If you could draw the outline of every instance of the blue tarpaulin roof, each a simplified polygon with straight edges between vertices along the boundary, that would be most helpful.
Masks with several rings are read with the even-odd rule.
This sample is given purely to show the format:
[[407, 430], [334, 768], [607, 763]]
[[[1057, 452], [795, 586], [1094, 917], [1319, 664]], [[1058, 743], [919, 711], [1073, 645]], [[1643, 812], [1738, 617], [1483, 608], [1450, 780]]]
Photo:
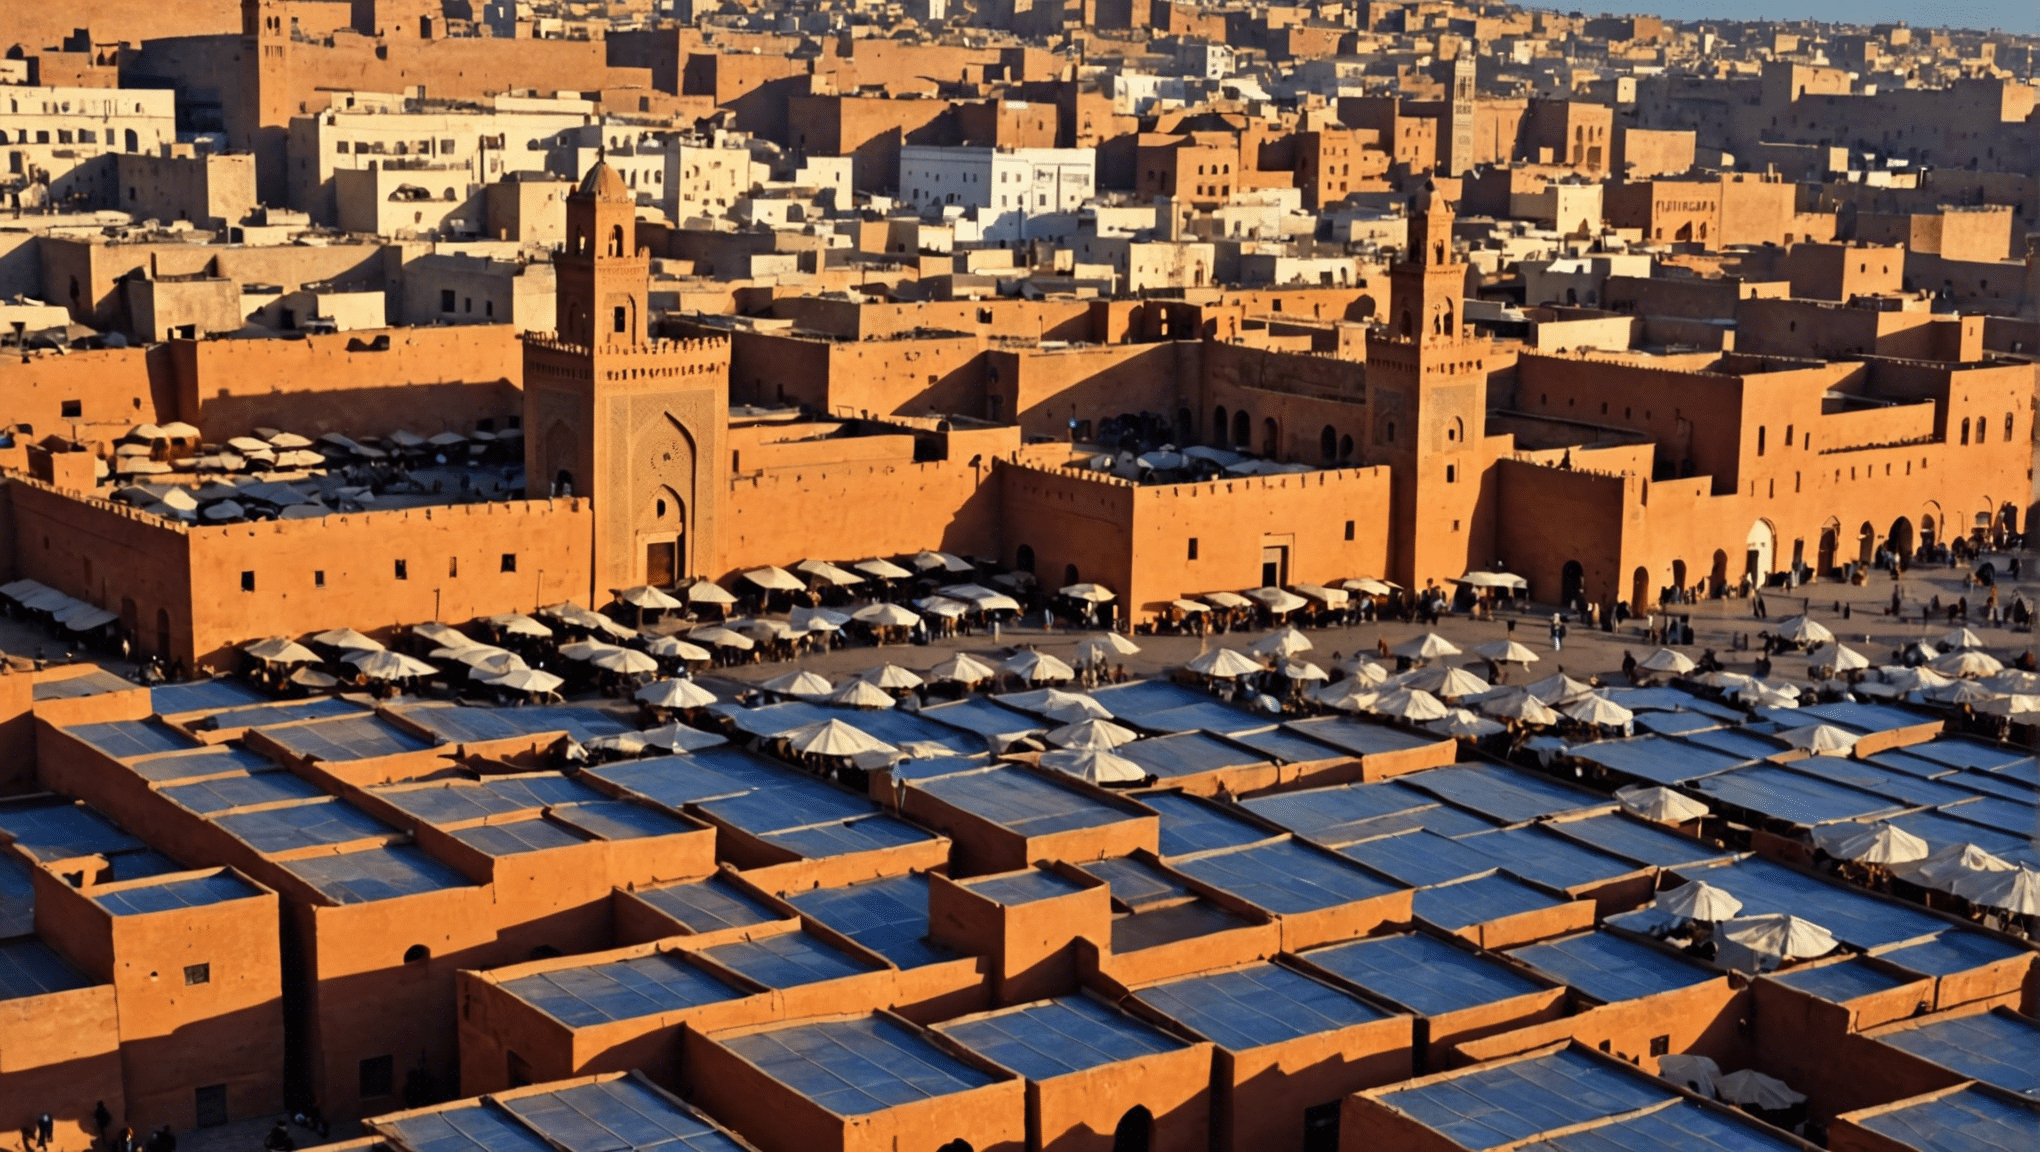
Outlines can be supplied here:
[[120, 830], [97, 813], [76, 804], [64, 803], [30, 803], [18, 805], [0, 805], [0, 835], [11, 838], [34, 858], [46, 862], [87, 855], [98, 855], [137, 850], [147, 847], [142, 841]]
[[1987, 934], [1952, 927], [1929, 940], [1877, 953], [1881, 957], [1910, 971], [1932, 976], [1944, 976], [1968, 971], [2015, 956], [2031, 957], [2031, 952], [2012, 943]]
[[1860, 1126], [1919, 1152], [2027, 1152], [2040, 1146], [2040, 1109], [2019, 1106], [1972, 1085], [1954, 1092], [1891, 1109], [1880, 1114], [1855, 1120]]
[[1597, 930], [1510, 950], [1507, 954], [1552, 978], [1606, 1004], [1647, 997], [1715, 980], [1717, 973], [1703, 966], [1644, 943]]
[[150, 706], [157, 715], [170, 716], [266, 703], [269, 698], [241, 680], [223, 677], [214, 679], [156, 686], [150, 689]]
[[1713, 845], [1620, 813], [1553, 822], [1542, 825], [1555, 833], [1643, 865], [1667, 867], [1725, 858], [1732, 853]]
[[1287, 839], [1261, 845], [1173, 862], [1176, 870], [1276, 914], [1295, 915], [1392, 894], [1405, 887], [1333, 854]]
[[1947, 922], [1911, 906], [1879, 898], [1852, 887], [1826, 881], [1767, 860], [1753, 857], [1714, 867], [1680, 869], [1680, 875], [1688, 879], [1703, 879], [1732, 893], [1743, 902], [1742, 916], [1785, 912], [1825, 928], [1841, 942], [1866, 949], [1927, 937], [1946, 929]]
[[943, 1051], [920, 1034], [883, 1017], [874, 1015], [852, 1020], [803, 1024], [726, 1039], [723, 1044], [767, 1074], [837, 1116], [864, 1115], [905, 1104], [960, 1093], [996, 1082], [993, 1076]]
[[1386, 1014], [1347, 994], [1286, 967], [1264, 962], [1207, 975], [1200, 975], [1139, 989], [1135, 995], [1150, 1006], [1224, 1048], [1237, 1052], [1384, 1019]]
[[1732, 1111], [1711, 1109], [1686, 1100], [1648, 1113], [1614, 1119], [1592, 1128], [1523, 1146], [1523, 1152], [1709, 1152], [1795, 1152], [1801, 1146], [1770, 1126]]
[[474, 1104], [380, 1122], [376, 1125], [389, 1134], [393, 1144], [407, 1152], [557, 1152], [552, 1146], [525, 1127], [503, 1109], [489, 1101], [480, 1101]]
[[449, 833], [452, 837], [489, 856], [503, 857], [558, 848], [577, 846], [588, 842], [588, 838], [544, 818], [532, 818], [510, 822], [474, 826]]
[[1572, 756], [1635, 779], [1665, 785], [1725, 771], [1747, 761], [1748, 757], [1725, 753], [1680, 740], [1659, 736], [1643, 736], [1630, 739], [1601, 741], [1573, 746], [1569, 751]]
[[94, 901], [113, 915], [134, 915], [190, 907], [205, 906], [262, 895], [261, 891], [232, 873], [210, 875], [124, 889], [95, 896]]
[[150, 757], [130, 762], [130, 767], [145, 780], [163, 782], [236, 772], [268, 772], [279, 767], [275, 762], [251, 750], [231, 745], [221, 745], [194, 752]]
[[[658, 1093], [634, 1078], [624, 1078], [517, 1097], [502, 1102], [505, 1108], [560, 1152], [741, 1152], [743, 1146], [691, 1109]], [[525, 1152], [520, 1145], [509, 1152]]]
[[1424, 734], [1414, 734], [1374, 723], [1343, 716], [1327, 716], [1292, 722], [1289, 727], [1318, 741], [1360, 756], [1402, 751], [1439, 744], [1447, 738]]
[[1814, 966], [1797, 966], [1778, 971], [1769, 977], [1780, 983], [1824, 1000], [1840, 1003], [1863, 996], [1890, 990], [1913, 981], [1909, 978], [1882, 971], [1856, 958], [1842, 961]]
[[126, 759], [188, 749], [198, 746], [196, 741], [165, 724], [152, 720], [127, 720], [73, 726], [63, 731], [116, 759]]
[[1521, 881], [1500, 873], [1496, 873], [1418, 890], [1413, 899], [1413, 914], [1431, 924], [1453, 931], [1523, 913], [1552, 907], [1564, 902]]
[[2030, 1097], [2040, 1098], [2040, 1024], [2004, 1009], [1924, 1023], [1881, 1035], [1876, 1039], [1969, 1078]]
[[1185, 1047], [1181, 1041], [1147, 1024], [1085, 996], [1071, 995], [935, 1027], [941, 1032], [983, 1056], [1031, 1080], [1038, 1081]]
[[1714, 801], [1784, 822], [1806, 826], [1899, 813], [1906, 805], [1884, 796], [1796, 772], [1774, 765], [1755, 765], [1693, 781], [1687, 786]]
[[32, 690], [32, 699], [36, 702], [65, 699], [76, 699], [128, 690], [138, 687], [135, 683], [101, 669], [95, 668], [88, 672], [60, 680], [46, 680], [36, 683]]
[[268, 771], [263, 773], [222, 776], [193, 783], [161, 788], [162, 795], [190, 811], [206, 815], [237, 808], [263, 804], [309, 800], [326, 795], [316, 785], [286, 772]]
[[214, 819], [216, 825], [263, 853], [278, 853], [315, 845], [338, 844], [361, 839], [394, 836], [397, 831], [354, 806], [336, 798], [324, 798], [284, 807], [229, 813]]
[[1148, 792], [1135, 797], [1160, 815], [1160, 855], [1166, 857], [1255, 843], [1279, 834], [1232, 815], [1227, 809], [1175, 792]]
[[1504, 868], [1513, 875], [1558, 890], [1572, 891], [1637, 873], [1640, 869], [1626, 860], [1571, 841], [1538, 824], [1460, 838], [1457, 843], [1488, 855], [1492, 866]]
[[769, 988], [784, 989], [880, 970], [872, 963], [838, 950], [803, 931], [772, 936], [760, 940], [735, 942], [704, 950], [702, 955]]
[[412, 845], [398, 844], [338, 855], [308, 857], [282, 863], [281, 867], [299, 876], [337, 904], [364, 903], [471, 885], [465, 877]]
[[1416, 1087], [1380, 1095], [1379, 1100], [1473, 1152], [1518, 1142], [1542, 1133], [1625, 1114], [1656, 1105], [1674, 1096], [1672, 1089], [1651, 1077], [1620, 1072], [1569, 1049], [1545, 1057], [1471, 1068], [1463, 1074]]
[[1023, 836], [1042, 836], [1075, 829], [1096, 827], [1139, 818], [1134, 813], [1060, 786], [1032, 773], [1010, 768], [993, 768], [982, 772], [950, 776], [917, 782], [913, 787]]
[[963, 881], [964, 886], [986, 899], [1005, 906], [1015, 906], [1084, 890], [1077, 882], [1056, 873], [1037, 868], [1031, 868], [1025, 871]]
[[1502, 823], [1516, 823], [1565, 812], [1607, 808], [1614, 804], [1608, 798], [1522, 770], [1491, 763], [1474, 763], [1426, 770], [1401, 777], [1399, 781]]
[[1508, 966], [1419, 932], [1368, 938], [1305, 952], [1302, 958], [1378, 996], [1423, 1015], [1437, 1016], [1542, 991], [1544, 986]]
[[1443, 884], [1493, 870], [1497, 866], [1485, 853], [1452, 839], [1420, 829], [1415, 831], [1363, 841], [1338, 849], [1340, 853], [1410, 886], [1423, 886]]
[[1139, 740], [1115, 749], [1116, 753], [1138, 764], [1161, 780], [1265, 763], [1259, 754], [1239, 747], [1204, 732], [1186, 732], [1166, 736]]
[[87, 987], [94, 983], [41, 941], [30, 938], [0, 944], [0, 1000], [18, 999]]
[[728, 928], [749, 926], [780, 919], [782, 915], [736, 887], [719, 874], [702, 880], [638, 890], [637, 897], [670, 916], [696, 935]]
[[563, 731], [581, 743], [634, 730], [634, 725], [619, 715], [584, 706], [524, 706], [505, 708], [460, 705], [420, 704], [394, 707], [392, 713], [433, 733], [442, 743], [479, 743]]
[[342, 762], [402, 754], [433, 748], [432, 742], [413, 735], [379, 716], [334, 719], [264, 730], [264, 734], [289, 753], [306, 759]]
[[504, 981], [504, 990], [573, 1028], [643, 1017], [735, 999], [746, 994], [672, 953], [659, 954], [537, 973]]
[[804, 914], [890, 960], [903, 970], [955, 959], [955, 953], [929, 941], [928, 880], [924, 874], [911, 874], [834, 888], [822, 888], [787, 895], [786, 899]]
[[1090, 694], [1117, 717], [1142, 725], [1143, 717], [1183, 706], [1210, 702], [1212, 698], [1192, 688], [1161, 679], [1146, 679], [1099, 687]]

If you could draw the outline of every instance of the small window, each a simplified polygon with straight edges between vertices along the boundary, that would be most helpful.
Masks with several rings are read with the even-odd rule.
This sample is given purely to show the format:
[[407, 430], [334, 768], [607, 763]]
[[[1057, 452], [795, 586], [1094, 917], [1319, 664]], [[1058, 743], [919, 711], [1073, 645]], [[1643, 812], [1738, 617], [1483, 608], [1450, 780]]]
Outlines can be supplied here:
[[627, 332], [627, 309], [623, 306], [616, 306], [613, 310], [613, 332], [620, 334]]
[[1187, 555], [1187, 559], [1195, 561], [1199, 558], [1199, 538], [1192, 537], [1188, 539]]
[[1348, 520], [1344, 522], [1344, 539], [1352, 542], [1355, 538], [1355, 520]]
[[396, 580], [408, 580], [407, 561], [403, 559], [398, 559], [394, 561], [394, 574]]
[[324, 570], [315, 570], [314, 574], [314, 587], [321, 588], [325, 587], [326, 579], [326, 574]]
[[515, 573], [517, 569], [517, 558], [515, 553], [507, 553], [500, 556], [500, 572], [505, 573]]
[[1669, 1054], [1670, 1048], [1670, 1035], [1660, 1035], [1651, 1038], [1649, 1042], [1649, 1055], [1653, 1057], [1663, 1056]]
[[77, 400], [67, 400], [60, 403], [60, 415], [64, 418], [82, 418], [82, 402]]
[[393, 1096], [394, 1076], [394, 1064], [392, 1055], [382, 1055], [361, 1060], [358, 1067], [358, 1096], [365, 1100]]
[[440, 311], [448, 315], [456, 311], [456, 292], [451, 289], [442, 289], [440, 293]]
[[197, 1128], [221, 1127], [229, 1122], [226, 1085], [198, 1086], [194, 1091], [194, 1111]]
[[185, 966], [183, 970], [185, 986], [191, 986], [210, 984], [210, 967], [208, 962], [198, 964]]
[[449, 578], [458, 578], [458, 557], [449, 557], [448, 574]]
[[253, 570], [242, 571], [240, 578], [241, 589], [245, 592], [252, 592], [256, 591], [255, 574]]
[[1456, 483], [1456, 465], [1447, 464], [1445, 471], [1445, 478], [1447, 483]]

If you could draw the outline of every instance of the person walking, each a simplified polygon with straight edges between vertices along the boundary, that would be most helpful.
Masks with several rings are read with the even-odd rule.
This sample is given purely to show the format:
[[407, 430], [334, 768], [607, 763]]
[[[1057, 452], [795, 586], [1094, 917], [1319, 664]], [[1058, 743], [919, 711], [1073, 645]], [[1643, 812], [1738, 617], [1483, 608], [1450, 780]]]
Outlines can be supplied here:
[[1558, 613], [1553, 613], [1549, 627], [1549, 634], [1551, 649], [1555, 652], [1562, 651], [1562, 646], [1564, 634], [1564, 626]]

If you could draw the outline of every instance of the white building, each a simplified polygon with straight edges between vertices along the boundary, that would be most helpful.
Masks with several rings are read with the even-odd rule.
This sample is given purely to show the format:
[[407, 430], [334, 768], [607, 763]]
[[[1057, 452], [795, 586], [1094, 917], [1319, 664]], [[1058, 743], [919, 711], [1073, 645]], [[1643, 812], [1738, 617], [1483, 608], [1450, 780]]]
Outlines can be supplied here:
[[0, 170], [0, 205], [73, 204], [86, 207], [114, 207], [119, 183], [111, 156], [118, 154], [160, 154], [165, 146], [176, 143], [174, 92], [166, 90], [10, 86], [0, 89], [0, 153], [4, 153], [4, 170]]
[[949, 208], [974, 210], [982, 240], [991, 243], [1017, 242], [1025, 237], [1028, 217], [1075, 211], [1095, 194], [1095, 152], [1091, 149], [998, 149], [987, 147], [909, 146], [900, 148], [900, 199], [925, 215], [939, 215]]

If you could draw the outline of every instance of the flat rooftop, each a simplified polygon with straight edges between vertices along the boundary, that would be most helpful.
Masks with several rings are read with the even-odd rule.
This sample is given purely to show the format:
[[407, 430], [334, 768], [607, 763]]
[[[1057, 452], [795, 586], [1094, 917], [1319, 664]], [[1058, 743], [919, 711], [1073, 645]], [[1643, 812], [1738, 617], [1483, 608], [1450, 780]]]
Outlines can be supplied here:
[[1475, 1068], [1426, 1084], [1374, 1096], [1380, 1104], [1403, 1114], [1472, 1152], [1513, 1144], [1538, 1135], [1652, 1107], [1676, 1098], [1672, 1089], [1650, 1077], [1624, 1075], [1571, 1049], [1543, 1057]]
[[1187, 1047], [1183, 1041], [1139, 1020], [1082, 995], [1071, 995], [937, 1026], [935, 1030], [1029, 1080], [1038, 1081]]
[[957, 954], [929, 940], [928, 878], [922, 874], [911, 874], [832, 888], [821, 888], [788, 895], [786, 900], [808, 916], [882, 956], [904, 970], [955, 959]]
[[1438, 1016], [1542, 991], [1546, 986], [1511, 967], [1422, 933], [1405, 933], [1400, 935], [1373, 937], [1304, 952], [1301, 958], [1387, 1001], [1426, 1016]]
[[1384, 1019], [1387, 1014], [1341, 991], [1288, 968], [1264, 962], [1212, 974], [1195, 976], [1138, 989], [1137, 998], [1227, 1050], [1238, 1052]]
[[1670, 992], [1715, 980], [1719, 974], [1710, 968], [1637, 941], [1597, 930], [1508, 950], [1505, 954], [1557, 982], [1565, 984], [1602, 1003], [1615, 1003]]
[[749, 992], [736, 988], [671, 952], [538, 973], [503, 981], [502, 989], [573, 1029], [643, 1017], [741, 998]]
[[838, 1117], [863, 1115], [914, 1102], [964, 1092], [997, 1082], [994, 1076], [947, 1053], [919, 1034], [885, 1017], [874, 1015], [851, 1020], [803, 1024], [725, 1039], [719, 1042], [775, 1079]]

